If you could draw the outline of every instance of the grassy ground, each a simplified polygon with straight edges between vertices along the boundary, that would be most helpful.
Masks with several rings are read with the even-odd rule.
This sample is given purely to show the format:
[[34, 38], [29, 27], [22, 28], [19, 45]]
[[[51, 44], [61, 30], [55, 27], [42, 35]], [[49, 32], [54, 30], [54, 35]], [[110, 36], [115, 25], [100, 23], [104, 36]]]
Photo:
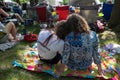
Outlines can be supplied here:
[[[24, 53], [21, 53], [27, 49], [27, 48], [32, 46], [34, 43], [35, 42], [30, 43], [28, 42], [22, 41], [20, 42], [14, 47], [10, 49], [5, 51], [6, 52], [1, 52], [0, 50], [0, 80], [84, 80], [82, 79], [80, 79], [72, 77], [62, 77], [58, 79], [56, 79], [49, 75], [45, 73], [37, 73], [24, 70], [19, 68], [15, 68], [12, 66], [12, 62], [16, 59], [22, 59], [22, 54]], [[111, 32], [111, 31], [115, 33], [115, 37], [114, 35], [114, 33], [112, 37], [110, 37], [108, 35], [105, 36], [108, 36], [109, 37], [107, 37], [106, 38], [102, 36], [105, 34], [100, 33], [102, 34], [99, 34], [100, 42], [101, 46], [105, 44], [112, 43], [110, 42], [115, 43], [116, 43], [120, 44], [120, 36], [117, 34], [120, 34], [119, 31], [120, 33], [120, 29], [113, 29], [115, 30], [111, 29], [113, 30], [109, 29], [110, 30], [106, 29]], [[40, 30], [40, 29], [39, 25], [31, 25], [26, 27], [28, 33], [29, 32], [38, 34]], [[18, 26], [19, 28], [18, 32], [22, 32], [21, 31], [23, 28], [23, 26]], [[89, 80], [91, 79], [83, 79], [85, 80]], [[118, 57], [117, 55], [118, 59], [120, 56]], [[108, 34], [110, 35], [112, 34]]]

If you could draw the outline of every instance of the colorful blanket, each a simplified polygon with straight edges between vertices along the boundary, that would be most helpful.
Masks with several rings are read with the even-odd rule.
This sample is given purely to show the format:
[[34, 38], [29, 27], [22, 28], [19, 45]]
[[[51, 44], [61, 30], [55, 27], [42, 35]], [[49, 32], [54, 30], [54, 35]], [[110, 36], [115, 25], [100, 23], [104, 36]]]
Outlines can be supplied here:
[[[51, 65], [43, 63], [45, 62], [40, 61], [38, 55], [37, 50], [31, 50], [29, 51], [24, 53], [24, 57], [22, 61], [18, 60], [13, 61], [13, 65], [16, 67], [20, 67], [31, 71], [38, 72], [44, 72], [49, 74], [55, 77], [56, 77], [55, 73], [56, 69], [60, 66], [56, 65]], [[118, 54], [113, 55], [113, 53], [111, 53], [106, 47], [106, 51], [105, 49], [101, 49], [99, 50], [101, 54], [102, 58], [102, 68], [105, 73], [104, 77], [103, 76], [101, 80], [103, 80], [103, 77], [104, 79], [115, 80], [120, 80], [120, 65], [118, 65], [119, 62], [117, 60], [114, 56]], [[79, 71], [80, 70], [76, 71], [73, 71], [67, 68], [66, 67], [64, 74], [63, 72], [62, 76], [75, 76], [85, 78], [96, 78], [96, 77], [100, 79], [99, 75], [98, 77], [97, 69], [96, 65], [93, 63], [91, 68], [87, 69], [89, 70]]]

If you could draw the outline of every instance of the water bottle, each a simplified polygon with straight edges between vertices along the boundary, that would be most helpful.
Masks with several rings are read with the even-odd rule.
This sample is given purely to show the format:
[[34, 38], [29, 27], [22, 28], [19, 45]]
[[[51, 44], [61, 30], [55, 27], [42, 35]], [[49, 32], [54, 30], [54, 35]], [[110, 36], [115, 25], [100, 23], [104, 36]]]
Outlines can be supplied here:
[[33, 49], [37, 48], [37, 44], [36, 42], [32, 48], [35, 48]]

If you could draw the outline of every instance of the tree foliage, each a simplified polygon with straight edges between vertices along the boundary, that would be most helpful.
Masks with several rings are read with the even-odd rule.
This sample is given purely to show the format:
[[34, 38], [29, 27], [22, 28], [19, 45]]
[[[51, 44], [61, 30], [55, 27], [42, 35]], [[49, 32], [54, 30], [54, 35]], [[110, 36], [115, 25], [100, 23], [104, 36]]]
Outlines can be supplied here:
[[11, 0], [18, 3], [20, 3], [18, 4], [24, 3], [30, 0]]

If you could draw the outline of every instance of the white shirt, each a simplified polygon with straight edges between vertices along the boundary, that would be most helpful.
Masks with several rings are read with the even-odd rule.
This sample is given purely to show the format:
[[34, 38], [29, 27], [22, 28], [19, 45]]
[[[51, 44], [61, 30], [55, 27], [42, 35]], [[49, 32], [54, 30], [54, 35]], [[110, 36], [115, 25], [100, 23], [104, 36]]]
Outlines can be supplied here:
[[39, 42], [43, 43], [52, 33], [51, 31], [47, 30], [43, 29], [45, 30], [41, 30], [41, 32], [39, 34], [37, 47], [38, 49], [38, 53], [40, 56], [41, 57], [45, 59], [51, 59], [55, 57], [57, 53], [57, 52], [61, 54], [62, 54], [63, 49], [64, 45], [64, 41], [59, 39], [54, 33], [53, 35], [50, 39], [47, 45], [45, 46], [51, 50], [47, 50], [45, 47], [41, 46], [41, 44]]

